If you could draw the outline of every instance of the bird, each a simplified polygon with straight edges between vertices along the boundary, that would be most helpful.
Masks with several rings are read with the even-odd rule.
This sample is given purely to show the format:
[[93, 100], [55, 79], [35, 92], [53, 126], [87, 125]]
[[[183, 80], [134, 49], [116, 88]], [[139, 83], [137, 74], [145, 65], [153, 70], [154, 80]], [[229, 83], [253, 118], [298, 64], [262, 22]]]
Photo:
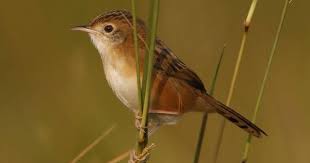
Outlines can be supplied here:
[[[208, 94], [206, 89], [202, 81], [195, 72], [185, 65], [164, 42], [157, 37], [155, 41], [154, 57], [153, 68], [151, 78], [152, 82], [150, 99], [148, 127], [149, 131], [154, 131], [164, 125], [171, 125], [176, 124], [183, 115], [190, 112], [217, 113], [221, 115], [229, 121], [250, 134], [256, 137], [261, 137], [266, 134], [262, 129], [258, 127], [246, 118], [231, 108], [225, 105]], [[77, 26], [71, 29], [88, 33], [92, 42], [98, 51], [102, 62], [105, 76], [108, 83], [119, 100], [127, 107], [137, 115], [139, 107], [137, 80], [136, 63], [134, 46], [133, 25], [133, 16], [128, 10], [112, 10], [103, 13], [91, 20], [87, 25]], [[148, 47], [145, 40], [146, 40], [148, 30], [143, 20], [137, 17], [136, 24], [138, 39], [138, 49], [140, 61], [140, 76], [142, 81], [143, 73], [144, 60], [147, 56]]]

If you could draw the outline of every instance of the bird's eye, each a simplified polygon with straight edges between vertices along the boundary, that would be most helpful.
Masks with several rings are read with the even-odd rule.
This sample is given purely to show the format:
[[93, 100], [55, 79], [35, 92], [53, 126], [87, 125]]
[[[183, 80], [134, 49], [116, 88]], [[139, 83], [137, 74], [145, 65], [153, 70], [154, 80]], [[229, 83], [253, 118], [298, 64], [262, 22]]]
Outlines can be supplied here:
[[114, 29], [112, 25], [107, 25], [104, 27], [104, 31], [108, 33], [112, 32]]

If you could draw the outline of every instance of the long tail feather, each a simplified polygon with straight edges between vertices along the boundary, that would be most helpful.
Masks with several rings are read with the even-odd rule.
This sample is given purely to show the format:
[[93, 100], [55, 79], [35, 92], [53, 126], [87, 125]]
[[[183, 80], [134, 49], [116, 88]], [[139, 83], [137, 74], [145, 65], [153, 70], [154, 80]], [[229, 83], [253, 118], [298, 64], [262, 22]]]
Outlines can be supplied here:
[[243, 116], [227, 106], [218, 101], [212, 97], [208, 95], [206, 95], [205, 98], [209, 104], [215, 108], [215, 111], [223, 116], [228, 120], [242, 129], [254, 136], [258, 137], [262, 137], [262, 135], [267, 135], [265, 132]]

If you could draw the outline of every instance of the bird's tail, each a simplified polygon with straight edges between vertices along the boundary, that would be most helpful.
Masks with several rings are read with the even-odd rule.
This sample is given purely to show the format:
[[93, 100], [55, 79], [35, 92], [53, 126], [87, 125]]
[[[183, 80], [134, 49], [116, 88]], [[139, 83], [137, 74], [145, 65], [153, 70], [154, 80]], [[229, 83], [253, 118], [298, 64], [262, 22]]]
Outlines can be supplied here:
[[250, 121], [232, 109], [213, 98], [212, 96], [206, 95], [205, 98], [210, 105], [215, 108], [215, 111], [223, 116], [228, 120], [239, 127], [252, 135], [257, 137], [261, 137], [263, 135], [267, 135], [265, 132]]

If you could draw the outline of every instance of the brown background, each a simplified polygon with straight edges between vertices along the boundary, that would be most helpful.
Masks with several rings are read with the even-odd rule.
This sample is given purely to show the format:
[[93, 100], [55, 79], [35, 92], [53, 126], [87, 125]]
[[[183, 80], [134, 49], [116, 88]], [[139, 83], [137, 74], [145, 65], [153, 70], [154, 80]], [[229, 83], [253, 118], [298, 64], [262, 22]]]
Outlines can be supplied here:
[[[85, 157], [80, 161], [87, 163], [105, 162], [134, 146], [136, 131], [133, 126], [133, 115], [116, 99], [106, 82], [98, 53], [85, 34], [69, 31], [70, 27], [87, 23], [92, 18], [102, 12], [112, 9], [130, 9], [130, 1], [116, 0], [80, 1], [66, 0], [42, 1], [38, 0], [1, 2], [0, 10], [0, 163], [66, 163], [76, 156], [78, 152], [113, 124], [117, 124], [116, 129]], [[250, 152], [250, 163], [309, 163], [310, 129], [309, 107], [310, 59], [310, 41], [309, 0], [295, 0], [289, 8], [269, 77], [261, 109], [256, 123], [270, 135], [262, 140], [254, 139]], [[242, 34], [242, 24], [250, 4], [249, 0], [232, 1], [228, 0], [210, 0], [174, 1], [162, 0], [160, 10], [159, 35], [187, 65], [196, 71], [208, 88], [223, 44], [227, 43], [227, 47], [217, 83], [215, 96], [222, 101], [226, 100], [228, 89]], [[275, 34], [284, 0], [261, 0], [258, 5], [253, 21], [241, 66], [232, 103], [233, 107], [247, 117], [251, 117]], [[163, 127], [150, 140], [158, 145], [153, 152], [150, 162], [173, 163], [187, 163], [192, 161], [201, 115], [196, 112], [185, 116], [178, 125]], [[236, 163], [240, 161], [247, 134], [229, 123], [226, 127], [219, 163]], [[208, 162], [212, 159], [217, 137], [220, 115], [211, 115], [207, 130], [207, 142], [203, 147], [202, 162]], [[139, 16], [146, 18], [148, 6], [143, 2], [139, 2]]]

